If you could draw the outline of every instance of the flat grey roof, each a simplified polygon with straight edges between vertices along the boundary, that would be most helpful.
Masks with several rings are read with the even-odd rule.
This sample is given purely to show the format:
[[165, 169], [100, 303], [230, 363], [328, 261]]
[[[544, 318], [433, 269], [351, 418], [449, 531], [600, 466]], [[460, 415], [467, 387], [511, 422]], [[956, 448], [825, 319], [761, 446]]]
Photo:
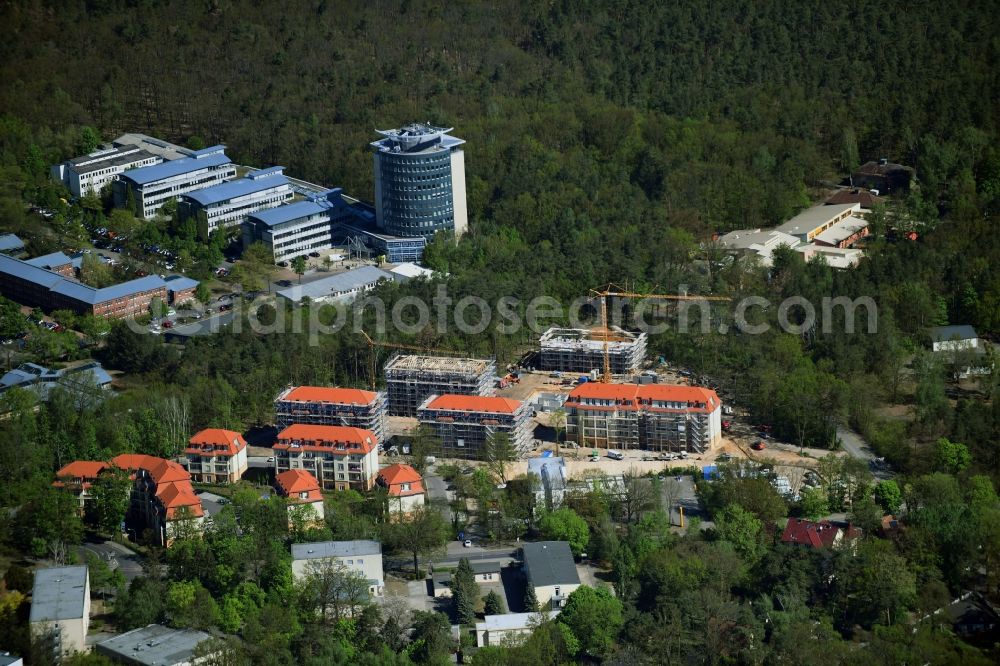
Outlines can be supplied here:
[[978, 338], [976, 331], [971, 325], [952, 325], [948, 326], [934, 327], [930, 329], [930, 335], [935, 342], [939, 342], [957, 340], [969, 340]]
[[560, 610], [555, 610], [550, 612], [542, 613], [535, 612], [531, 613], [510, 613], [498, 615], [488, 615], [484, 616], [484, 621], [476, 624], [477, 631], [496, 631], [517, 630], [526, 629], [532, 626], [532, 622], [541, 622], [547, 619], [551, 619], [555, 617], [559, 614]]
[[11, 654], [7, 652], [0, 652], [0, 666], [11, 666], [14, 664], [23, 664], [23, 661], [21, 657]]
[[195, 648], [202, 642], [211, 638], [209, 634], [194, 630], [178, 630], [156, 624], [152, 624], [113, 637], [96, 644], [97, 651], [125, 663], [146, 666], [172, 666], [191, 662]]
[[344, 557], [381, 555], [381, 542], [370, 540], [354, 540], [352, 541], [333, 541], [291, 544], [291, 553], [293, 560], [305, 560]]
[[342, 296], [355, 292], [371, 284], [381, 280], [396, 281], [397, 276], [386, 271], [373, 266], [363, 266], [352, 270], [320, 279], [303, 285], [298, 285], [278, 291], [278, 295], [298, 304], [305, 296], [314, 300], [324, 298]]
[[561, 541], [542, 541], [544, 542], [527, 543], [522, 546], [522, 550], [526, 572], [529, 582], [536, 587], [543, 586], [566, 584], [581, 584], [569, 544]]
[[159, 156], [136, 146], [124, 146], [96, 152], [69, 160], [73, 171], [79, 174], [85, 174], [105, 168], [127, 165]]
[[30, 613], [30, 622], [78, 619], [83, 617], [85, 604], [89, 592], [87, 588], [88, 570], [85, 565], [37, 569], [35, 573]]

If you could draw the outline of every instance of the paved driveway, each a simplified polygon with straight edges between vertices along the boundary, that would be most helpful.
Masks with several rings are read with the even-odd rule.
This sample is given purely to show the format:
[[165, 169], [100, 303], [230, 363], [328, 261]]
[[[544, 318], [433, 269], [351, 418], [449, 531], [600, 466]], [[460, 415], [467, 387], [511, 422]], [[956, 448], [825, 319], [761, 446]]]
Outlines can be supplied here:
[[126, 581], [130, 582], [137, 577], [143, 574], [143, 566], [139, 555], [122, 544], [110, 541], [89, 541], [77, 546], [77, 553], [83, 558], [89, 553], [95, 555], [103, 560], [113, 569], [117, 569], [121, 571]]

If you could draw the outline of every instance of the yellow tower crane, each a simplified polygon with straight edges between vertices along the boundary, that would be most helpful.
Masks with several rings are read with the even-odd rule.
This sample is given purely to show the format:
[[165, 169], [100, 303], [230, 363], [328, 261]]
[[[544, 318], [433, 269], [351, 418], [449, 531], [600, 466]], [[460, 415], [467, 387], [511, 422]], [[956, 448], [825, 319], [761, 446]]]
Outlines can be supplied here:
[[608, 297], [636, 299], [642, 299], [646, 298], [681, 301], [731, 301], [730, 297], [724, 296], [641, 293], [631, 291], [626, 288], [620, 288], [614, 285], [610, 285], [606, 288], [601, 290], [591, 289], [590, 293], [600, 298], [600, 312], [603, 342], [603, 367], [602, 382], [611, 383], [609, 340], [610, 332], [607, 311], [607, 301]]

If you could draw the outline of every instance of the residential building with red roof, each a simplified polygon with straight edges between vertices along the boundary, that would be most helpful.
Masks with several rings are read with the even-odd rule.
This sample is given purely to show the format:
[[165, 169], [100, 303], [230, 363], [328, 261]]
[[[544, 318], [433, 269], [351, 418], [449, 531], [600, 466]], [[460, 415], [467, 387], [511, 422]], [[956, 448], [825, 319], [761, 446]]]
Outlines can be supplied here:
[[90, 488], [100, 475], [111, 467], [106, 463], [94, 461], [75, 461], [66, 465], [56, 472], [56, 481], [52, 484], [75, 494], [79, 502], [79, 509], [82, 516], [86, 506], [86, 502], [92, 498]]
[[182, 463], [195, 482], [222, 484], [236, 483], [248, 469], [247, 444], [241, 433], [219, 428], [209, 428], [201, 431], [190, 438], [188, 446], [184, 451], [185, 458]]
[[410, 465], [402, 464], [394, 464], [380, 470], [376, 483], [386, 489], [389, 497], [389, 509], [391, 514], [407, 515], [411, 513], [417, 508], [425, 504], [425, 487], [420, 473]]
[[529, 403], [501, 397], [449, 394], [429, 396], [417, 410], [418, 419], [441, 441], [442, 455], [449, 457], [471, 459], [483, 459], [483, 446], [490, 438], [502, 433], [507, 435], [517, 457], [523, 456], [532, 446], [531, 409]]
[[290, 515], [304, 507], [311, 507], [319, 521], [324, 520], [324, 502], [319, 482], [313, 474], [303, 469], [290, 469], [275, 475], [275, 485], [280, 495], [288, 499]]
[[383, 438], [386, 409], [386, 393], [350, 388], [307, 386], [293, 386], [282, 391], [275, 400], [275, 420], [280, 429], [294, 424], [333, 425], [361, 428], [373, 432], [380, 442]]
[[200, 529], [205, 515], [200, 500], [193, 490], [189, 473], [177, 462], [142, 454], [120, 454], [107, 463], [95, 461], [75, 461], [65, 466], [56, 473], [57, 480], [54, 485], [63, 486], [79, 495], [82, 509], [86, 500], [90, 498], [89, 489], [99, 476], [117, 469], [128, 472], [133, 484], [125, 523], [139, 534], [147, 534], [154, 543], [168, 548], [182, 524]]
[[814, 521], [798, 518], [790, 518], [781, 537], [782, 543], [804, 546], [811, 549], [838, 548], [850, 546], [854, 544], [862, 531], [850, 524], [843, 526], [836, 525], [827, 520]]
[[315, 476], [322, 490], [343, 490], [352, 489], [364, 492], [373, 488], [378, 468], [378, 439], [372, 431], [353, 427], [321, 425], [293, 424], [280, 432], [274, 446], [276, 475], [288, 470], [305, 470]]
[[722, 403], [715, 391], [705, 388], [680, 385], [646, 384], [608, 384], [596, 382], [586, 382], [574, 388], [564, 404], [567, 415], [566, 438], [586, 447], [632, 449], [639, 448], [660, 451], [704, 452], [721, 440], [721, 421]]

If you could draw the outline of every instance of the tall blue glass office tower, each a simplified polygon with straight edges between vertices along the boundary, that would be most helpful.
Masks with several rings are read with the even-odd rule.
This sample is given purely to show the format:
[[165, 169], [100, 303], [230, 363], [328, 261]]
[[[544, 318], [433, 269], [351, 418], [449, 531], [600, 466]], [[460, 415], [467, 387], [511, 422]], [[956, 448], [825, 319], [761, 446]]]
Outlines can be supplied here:
[[420, 123], [415, 123], [397, 129], [376, 131], [384, 138], [371, 143], [374, 153], [375, 198], [377, 226], [389, 235], [404, 237], [422, 237], [430, 239], [437, 231], [450, 230], [458, 236], [465, 232], [468, 226], [464, 164], [463, 140], [447, 135], [454, 128], [442, 128]]

